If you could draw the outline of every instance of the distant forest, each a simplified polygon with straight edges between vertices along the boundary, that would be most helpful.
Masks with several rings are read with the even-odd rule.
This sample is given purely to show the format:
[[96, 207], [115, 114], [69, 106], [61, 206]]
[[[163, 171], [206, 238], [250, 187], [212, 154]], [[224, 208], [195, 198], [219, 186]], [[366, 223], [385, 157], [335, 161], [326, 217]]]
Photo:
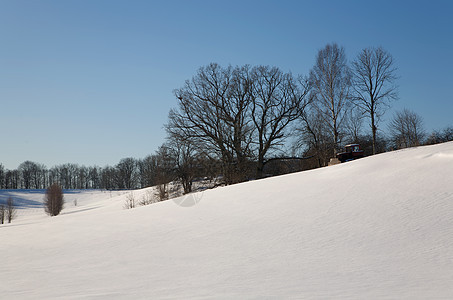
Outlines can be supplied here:
[[178, 106], [170, 110], [168, 120], [165, 125], [167, 136], [165, 143], [153, 154], [142, 159], [124, 158], [116, 166], [90, 167], [67, 163], [49, 168], [36, 162], [25, 161], [16, 170], [8, 170], [0, 163], [0, 189], [44, 189], [56, 182], [64, 189], [134, 189], [159, 185], [164, 190], [169, 182], [179, 182], [185, 193], [191, 192], [193, 181], [221, 179], [222, 184], [232, 184], [249, 180], [326, 166], [329, 160], [346, 144], [359, 143], [367, 155], [403, 148], [444, 142], [453, 140], [453, 125], [427, 134], [420, 115], [408, 108], [396, 112], [391, 118], [386, 129], [380, 128], [380, 121], [394, 100], [398, 99], [397, 80], [397, 68], [392, 55], [382, 48], [371, 47], [363, 49], [351, 63], [347, 63], [344, 48], [335, 44], [328, 44], [318, 52], [314, 66], [306, 76], [285, 73], [275, 66], [223, 66], [213, 63], [200, 68], [197, 73], [180, 88], [174, 91]]

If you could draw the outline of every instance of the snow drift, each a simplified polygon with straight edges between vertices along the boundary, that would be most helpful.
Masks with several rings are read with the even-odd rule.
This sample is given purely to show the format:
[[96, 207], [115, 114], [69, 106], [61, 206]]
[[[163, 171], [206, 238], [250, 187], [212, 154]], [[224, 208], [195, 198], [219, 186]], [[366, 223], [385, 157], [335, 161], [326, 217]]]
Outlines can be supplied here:
[[[330, 167], [209, 190], [197, 195], [198, 203], [190, 208], [177, 205], [182, 199], [126, 210], [122, 209], [126, 194], [107, 195], [100, 192], [80, 192], [81, 201], [76, 206], [64, 208], [62, 215], [50, 219], [35, 207], [25, 207], [15, 222], [0, 227], [2, 270], [0, 274], [0, 297], [15, 299], [138, 299], [206, 299], [265, 298], [320, 299], [331, 298], [356, 299], [379, 298], [414, 299], [453, 298], [453, 142], [439, 145], [396, 151]], [[134, 191], [138, 197], [147, 191]]]

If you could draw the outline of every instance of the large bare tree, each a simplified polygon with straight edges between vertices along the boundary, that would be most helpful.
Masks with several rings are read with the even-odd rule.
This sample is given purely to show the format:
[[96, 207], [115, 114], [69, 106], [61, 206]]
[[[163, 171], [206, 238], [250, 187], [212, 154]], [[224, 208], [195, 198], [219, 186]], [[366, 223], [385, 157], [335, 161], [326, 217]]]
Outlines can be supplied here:
[[197, 74], [181, 88], [175, 91], [179, 106], [171, 110], [166, 128], [171, 137], [181, 142], [188, 141], [202, 149], [202, 153], [214, 156], [222, 162], [224, 178], [227, 184], [243, 181], [250, 176], [262, 177], [265, 159], [270, 150], [281, 144], [287, 136], [289, 124], [294, 121], [307, 102], [306, 97], [308, 85], [304, 80], [297, 81], [291, 74], [285, 74], [277, 68], [262, 66], [251, 68], [247, 65], [240, 67], [231, 67], [223, 68], [216, 64], [211, 64], [205, 67], [200, 68]]
[[375, 48], [371, 47], [362, 50], [352, 64], [353, 80], [353, 99], [356, 105], [361, 109], [364, 114], [368, 115], [372, 132], [372, 140], [373, 154], [376, 154], [376, 143], [377, 125], [383, 115], [388, 107], [391, 100], [395, 100], [398, 96], [397, 89], [395, 82], [397, 78], [396, 74], [397, 68], [395, 67], [392, 55], [381, 47]]
[[250, 151], [251, 139], [251, 130], [249, 114], [250, 101], [249, 90], [251, 88], [249, 70], [248, 66], [234, 68], [230, 67], [223, 68], [216, 64], [211, 64], [205, 67], [200, 68], [197, 74], [181, 88], [174, 92], [178, 101], [178, 108], [170, 110], [169, 121], [166, 127], [168, 133], [182, 141], [190, 139], [218, 157], [223, 162], [224, 176], [227, 183], [234, 183], [243, 179], [245, 165]]
[[351, 74], [347, 62], [344, 48], [335, 44], [329, 44], [319, 51], [316, 58], [316, 62], [310, 73], [311, 95], [313, 98], [313, 106], [318, 110], [319, 114], [330, 129], [332, 140], [334, 147], [334, 154], [338, 149], [341, 139], [341, 130], [349, 105], [349, 92], [351, 84]]
[[251, 115], [255, 129], [254, 135], [257, 146], [257, 157], [256, 178], [262, 178], [266, 156], [273, 148], [280, 146], [288, 135], [287, 130], [291, 123], [297, 119], [308, 104], [308, 99], [307, 94], [309, 90], [309, 86], [307, 80], [303, 78], [296, 79], [289, 73], [284, 73], [276, 67], [262, 66], [253, 68], [252, 110]]

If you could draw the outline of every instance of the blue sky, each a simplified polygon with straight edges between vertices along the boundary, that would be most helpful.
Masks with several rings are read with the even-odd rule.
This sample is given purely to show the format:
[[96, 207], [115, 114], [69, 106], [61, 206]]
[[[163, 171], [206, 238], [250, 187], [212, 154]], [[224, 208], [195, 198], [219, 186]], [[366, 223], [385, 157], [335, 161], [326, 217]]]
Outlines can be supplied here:
[[362, 48], [380, 45], [392, 54], [398, 68], [399, 99], [383, 118], [389, 119], [395, 110], [408, 108], [423, 116], [427, 131], [453, 125], [453, 95], [450, 91], [453, 79], [453, 1], [194, 1], [90, 1], [86, 0], [42, 1], [0, 0], [0, 161], [6, 168], [13, 169], [26, 159], [41, 163], [49, 167], [68, 162], [89, 165], [114, 165], [126, 157], [142, 158], [152, 153], [164, 142], [165, 134], [163, 128], [169, 109], [177, 105], [172, 92], [195, 74], [198, 68], [211, 62], [227, 65], [270, 65], [305, 76], [313, 65], [317, 51], [329, 43], [335, 42], [345, 47], [348, 59], [352, 60]]

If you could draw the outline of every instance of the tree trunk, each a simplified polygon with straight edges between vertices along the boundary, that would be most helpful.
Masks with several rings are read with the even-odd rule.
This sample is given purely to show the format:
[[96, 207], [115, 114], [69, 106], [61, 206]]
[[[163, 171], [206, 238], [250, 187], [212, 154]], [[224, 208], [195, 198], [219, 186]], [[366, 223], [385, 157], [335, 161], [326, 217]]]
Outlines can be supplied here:
[[376, 153], [376, 135], [377, 127], [375, 126], [375, 122], [374, 113], [371, 113], [371, 117], [372, 135], [372, 147], [373, 155], [377, 154]]
[[264, 160], [261, 156], [258, 160], [257, 164], [256, 175], [256, 179], [260, 179], [263, 178], [264, 174]]

